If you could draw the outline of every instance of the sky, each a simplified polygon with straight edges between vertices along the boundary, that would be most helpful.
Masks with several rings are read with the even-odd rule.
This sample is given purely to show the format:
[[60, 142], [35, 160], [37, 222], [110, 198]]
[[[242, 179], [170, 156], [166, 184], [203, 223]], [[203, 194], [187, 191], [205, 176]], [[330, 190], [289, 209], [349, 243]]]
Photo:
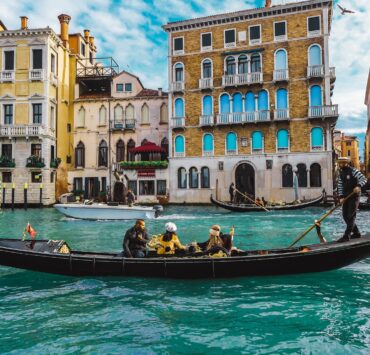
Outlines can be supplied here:
[[[70, 33], [82, 32], [85, 28], [90, 30], [97, 46], [99, 56], [112, 56], [122, 68], [140, 77], [145, 87], [154, 89], [160, 87], [167, 91], [167, 35], [160, 26], [169, 22], [227, 12], [243, 10], [263, 6], [264, 0], [150, 0], [61, 0], [57, 1], [43, 0], [0, 0], [0, 18], [9, 29], [18, 29], [20, 25], [19, 16], [24, 15], [29, 17], [29, 28], [51, 27], [59, 34], [59, 23], [56, 16], [64, 12], [72, 17], [70, 24]], [[364, 98], [370, 63], [370, 0], [335, 0], [335, 4], [340, 3], [343, 7], [353, 10], [355, 14], [341, 15], [339, 10], [335, 5], [330, 44], [330, 66], [336, 67], [336, 80], [333, 98], [333, 103], [339, 105], [340, 117], [337, 124], [338, 128], [349, 134], [358, 135], [360, 139], [361, 155], [363, 156], [364, 135], [367, 124], [366, 108]], [[282, 2], [287, 0], [272, 0], [273, 5]]]

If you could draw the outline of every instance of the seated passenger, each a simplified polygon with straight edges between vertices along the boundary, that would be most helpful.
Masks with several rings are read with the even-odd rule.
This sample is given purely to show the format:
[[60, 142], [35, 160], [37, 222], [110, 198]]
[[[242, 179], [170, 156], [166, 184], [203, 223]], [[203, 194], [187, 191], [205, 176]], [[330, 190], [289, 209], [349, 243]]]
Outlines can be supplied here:
[[146, 245], [149, 241], [149, 236], [147, 231], [145, 227], [145, 223], [143, 219], [138, 219], [133, 227], [126, 231], [123, 242], [123, 251], [125, 257], [134, 258], [142, 258], [146, 256]]
[[181, 243], [177, 235], [176, 236], [177, 227], [174, 223], [170, 222], [169, 222], [165, 224], [166, 232], [158, 238], [158, 242], [159, 246], [157, 248], [157, 254], [160, 255], [168, 255], [175, 254], [176, 250], [185, 250], [186, 248]]
[[209, 233], [210, 233], [208, 241], [202, 243], [198, 243], [199, 247], [204, 251], [209, 251], [213, 253], [221, 250], [229, 254], [229, 253], [233, 247], [233, 240], [234, 228], [231, 229], [229, 234], [222, 234], [220, 225], [214, 225], [210, 228]]

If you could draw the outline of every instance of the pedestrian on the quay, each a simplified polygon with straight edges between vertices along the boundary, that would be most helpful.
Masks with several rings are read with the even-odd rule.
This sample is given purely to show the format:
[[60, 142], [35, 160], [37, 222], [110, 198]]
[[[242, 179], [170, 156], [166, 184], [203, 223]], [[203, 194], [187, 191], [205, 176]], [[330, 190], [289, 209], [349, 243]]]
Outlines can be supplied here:
[[[367, 179], [360, 171], [355, 168], [350, 166], [350, 159], [347, 157], [340, 157], [337, 161], [340, 168], [338, 182], [338, 194], [340, 199], [339, 202], [343, 204], [342, 209], [343, 218], [347, 226], [343, 236], [337, 242], [345, 242], [355, 238], [360, 238], [361, 236], [360, 232], [355, 222], [356, 213], [359, 203], [359, 197], [361, 193], [361, 188], [367, 183]], [[349, 196], [353, 191], [355, 194], [349, 198], [343, 203], [345, 198]]]

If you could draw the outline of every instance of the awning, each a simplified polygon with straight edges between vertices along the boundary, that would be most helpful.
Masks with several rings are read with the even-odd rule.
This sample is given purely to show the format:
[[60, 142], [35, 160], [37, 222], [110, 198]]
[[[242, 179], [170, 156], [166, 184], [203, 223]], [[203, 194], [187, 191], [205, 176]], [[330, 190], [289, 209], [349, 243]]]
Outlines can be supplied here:
[[141, 146], [134, 148], [130, 149], [130, 153], [138, 154], [143, 153], [165, 153], [166, 151], [165, 149], [159, 146], [152, 142], [146, 142]]

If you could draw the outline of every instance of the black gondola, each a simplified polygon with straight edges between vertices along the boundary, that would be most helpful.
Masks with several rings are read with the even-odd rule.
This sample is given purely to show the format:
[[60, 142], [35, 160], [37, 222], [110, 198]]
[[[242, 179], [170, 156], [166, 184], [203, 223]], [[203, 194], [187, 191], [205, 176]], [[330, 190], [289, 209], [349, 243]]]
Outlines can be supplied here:
[[[231, 211], [238, 212], [264, 212], [265, 210], [257, 205], [247, 204], [236, 204], [228, 202], [223, 202], [213, 198], [211, 194], [210, 199], [213, 204], [217, 206]], [[264, 207], [270, 210], [279, 210], [277, 211], [286, 210], [295, 210], [313, 206], [319, 204], [323, 199], [325, 195], [321, 195], [321, 196], [315, 199], [305, 201], [300, 203], [270, 206], [268, 205]]]
[[370, 233], [364, 237], [343, 243], [332, 242], [299, 247], [278, 249], [247, 251], [240, 251], [234, 256], [218, 258], [186, 256], [156, 257], [152, 256], [140, 259], [125, 258], [114, 253], [99, 253], [72, 251], [63, 241], [59, 242], [42, 240], [38, 241], [24, 241], [13, 239], [0, 239], [0, 265], [36, 271], [58, 274], [78, 276], [129, 276], [194, 279], [199, 278], [223, 278], [247, 276], [257, 276], [290, 274], [326, 271], [343, 267], [364, 259], [370, 256]]
[[365, 202], [361, 202], [359, 205], [359, 208], [357, 209], [362, 210], [370, 210], [370, 203]]

